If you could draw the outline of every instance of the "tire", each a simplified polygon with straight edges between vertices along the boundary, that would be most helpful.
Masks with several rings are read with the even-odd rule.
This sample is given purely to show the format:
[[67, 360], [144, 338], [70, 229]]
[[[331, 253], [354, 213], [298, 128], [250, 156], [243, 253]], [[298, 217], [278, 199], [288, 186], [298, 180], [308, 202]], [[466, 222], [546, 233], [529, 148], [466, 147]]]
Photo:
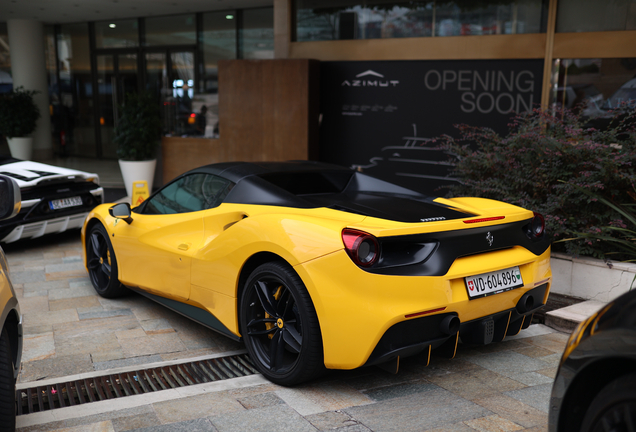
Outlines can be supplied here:
[[15, 431], [15, 421], [16, 411], [14, 369], [9, 341], [9, 335], [6, 329], [3, 329], [0, 338], [0, 432], [11, 432]]
[[122, 296], [126, 293], [126, 289], [119, 281], [117, 277], [118, 273], [118, 269], [116, 257], [106, 229], [100, 224], [96, 224], [90, 230], [87, 236], [86, 243], [86, 248], [87, 266], [91, 282], [94, 288], [99, 295], [106, 298], [114, 298]]
[[257, 369], [269, 380], [282, 386], [292, 386], [316, 377], [324, 368], [322, 341], [318, 319], [311, 299], [301, 279], [290, 266], [283, 262], [271, 262], [262, 265], [255, 269], [248, 279], [243, 289], [240, 305], [240, 330], [249, 354]]
[[593, 400], [585, 414], [583, 419], [581, 431], [586, 432], [617, 431], [632, 431], [636, 430], [636, 374], [629, 375], [620, 377], [604, 387]]

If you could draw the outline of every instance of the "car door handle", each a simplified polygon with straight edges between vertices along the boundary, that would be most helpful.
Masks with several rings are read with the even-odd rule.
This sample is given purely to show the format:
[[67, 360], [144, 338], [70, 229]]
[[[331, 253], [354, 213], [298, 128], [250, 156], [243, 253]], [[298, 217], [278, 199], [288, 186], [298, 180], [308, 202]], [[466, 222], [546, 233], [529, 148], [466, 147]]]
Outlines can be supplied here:
[[183, 243], [178, 245], [178, 249], [183, 251], [187, 251], [189, 249], [190, 245], [189, 243]]

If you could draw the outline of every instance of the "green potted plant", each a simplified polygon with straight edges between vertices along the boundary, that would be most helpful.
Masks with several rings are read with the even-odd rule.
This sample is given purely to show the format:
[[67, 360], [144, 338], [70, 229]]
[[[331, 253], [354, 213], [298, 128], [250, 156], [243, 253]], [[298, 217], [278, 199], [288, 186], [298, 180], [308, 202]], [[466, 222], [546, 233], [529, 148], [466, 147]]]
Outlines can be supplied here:
[[148, 92], [130, 93], [126, 95], [124, 102], [119, 108], [117, 123], [115, 127], [113, 140], [118, 146], [119, 163], [128, 196], [132, 196], [132, 186], [135, 181], [145, 180], [148, 185], [148, 190], [152, 192], [152, 187], [156, 162], [156, 154], [160, 138], [161, 126], [160, 109], [158, 101]]
[[38, 92], [36, 91], [29, 91], [20, 86], [8, 93], [0, 95], [0, 134], [6, 136], [12, 156], [21, 159], [27, 160], [31, 158], [33, 143], [33, 138], [28, 136], [35, 131], [40, 114], [39, 110], [32, 97]]

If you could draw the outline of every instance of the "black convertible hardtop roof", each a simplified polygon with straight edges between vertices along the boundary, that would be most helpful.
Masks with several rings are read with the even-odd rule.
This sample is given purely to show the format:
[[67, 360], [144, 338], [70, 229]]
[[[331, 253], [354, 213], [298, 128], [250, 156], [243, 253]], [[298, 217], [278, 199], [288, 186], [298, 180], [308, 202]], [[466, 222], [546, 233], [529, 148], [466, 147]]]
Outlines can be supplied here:
[[185, 174], [200, 172], [204, 172], [216, 175], [222, 177], [235, 183], [246, 177], [253, 176], [261, 176], [265, 174], [300, 172], [311, 172], [334, 171], [351, 172], [352, 170], [341, 166], [320, 162], [298, 160], [300, 161], [268, 162], [227, 162], [207, 165], [192, 170]]
[[312, 208], [325, 207], [362, 215], [407, 222], [419, 222], [428, 218], [439, 220], [467, 217], [466, 213], [436, 202], [430, 196], [336, 165], [311, 161], [290, 161], [286, 162], [230, 162], [207, 165], [188, 171], [184, 176], [196, 173], [207, 173], [227, 179], [234, 184], [224, 200], [225, 203], [266, 205], [299, 208]]

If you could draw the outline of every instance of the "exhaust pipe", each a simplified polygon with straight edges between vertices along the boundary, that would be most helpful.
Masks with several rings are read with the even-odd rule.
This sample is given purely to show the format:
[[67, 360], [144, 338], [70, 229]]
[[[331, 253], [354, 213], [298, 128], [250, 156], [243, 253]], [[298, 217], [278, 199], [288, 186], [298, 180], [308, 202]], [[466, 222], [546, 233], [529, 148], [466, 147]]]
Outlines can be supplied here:
[[454, 335], [459, 331], [461, 322], [457, 316], [453, 315], [449, 315], [444, 318], [440, 324], [439, 328], [442, 333], [448, 335]]
[[534, 309], [535, 307], [535, 303], [534, 296], [530, 293], [525, 293], [521, 298], [517, 304], [516, 308], [519, 313], [522, 314], [526, 313]]

